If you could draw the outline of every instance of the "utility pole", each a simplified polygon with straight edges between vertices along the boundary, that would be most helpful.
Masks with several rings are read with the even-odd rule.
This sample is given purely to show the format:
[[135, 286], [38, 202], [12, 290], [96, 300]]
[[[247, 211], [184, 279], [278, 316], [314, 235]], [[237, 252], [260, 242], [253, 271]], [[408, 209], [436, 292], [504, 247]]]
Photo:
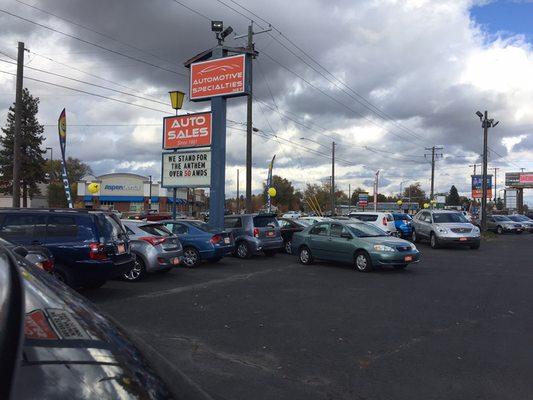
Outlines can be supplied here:
[[[443, 148], [444, 147], [439, 147], [433, 146], [430, 148], [425, 147], [425, 150], [431, 151], [431, 183], [430, 200], [433, 200], [434, 196], [434, 179], [435, 163], [436, 157], [441, 156], [442, 158], [443, 154], [438, 154], [437, 155], [436, 150], [442, 150]], [[430, 154], [425, 154], [425, 158], [426, 157]]]
[[483, 164], [473, 164], [469, 165], [469, 167], [473, 167], [473, 175], [476, 175], [476, 170], [477, 166], [481, 166]]
[[335, 214], [335, 143], [333, 140], [332, 145], [332, 166], [331, 187], [331, 215], [334, 216]]
[[[249, 93], [247, 97], [247, 122], [246, 145], [246, 208], [247, 212], [252, 212], [252, 99], [253, 101], [252, 92], [252, 86], [253, 82], [252, 67], [253, 63], [251, 61], [247, 72], [249, 75]], [[248, 26], [247, 45], [248, 50], [252, 52], [254, 51], [253, 35], [253, 20], [252, 23]]]
[[495, 170], [494, 171], [494, 203], [496, 203], [497, 199], [497, 172], [500, 168], [499, 167], [495, 167], [491, 169]]
[[239, 169], [237, 169], [237, 212], [239, 215], [240, 211], [240, 200], [239, 183]]
[[488, 143], [488, 129], [496, 126], [500, 122], [498, 121], [494, 122], [494, 119], [489, 119], [487, 110], [484, 114], [477, 110], [476, 114], [480, 119], [482, 123], [483, 133], [483, 168], [482, 185], [481, 214], [481, 230], [484, 231], [486, 230], [486, 214], [487, 194], [488, 190], [487, 185]]
[[17, 208], [20, 207], [20, 174], [21, 156], [20, 152], [21, 136], [21, 125], [22, 103], [23, 79], [24, 55], [24, 43], [19, 41], [18, 46], [17, 65], [16, 88], [15, 113], [15, 126], [13, 152], [13, 173], [12, 196], [12, 206]]
[[377, 209], [377, 200], [379, 181], [379, 174], [380, 170], [378, 170], [375, 175], [374, 186], [374, 210], [376, 213]]
[[349, 207], [348, 212], [351, 212], [351, 184], [349, 184], [349, 191], [348, 195], [349, 203]]

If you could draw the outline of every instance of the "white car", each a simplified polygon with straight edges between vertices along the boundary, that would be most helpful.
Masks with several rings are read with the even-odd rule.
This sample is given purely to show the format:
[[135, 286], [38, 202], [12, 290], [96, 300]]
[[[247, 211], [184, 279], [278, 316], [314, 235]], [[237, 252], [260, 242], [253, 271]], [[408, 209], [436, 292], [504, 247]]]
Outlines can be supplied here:
[[327, 222], [334, 221], [330, 218], [328, 217], [324, 217], [315, 216], [311, 217], [302, 217], [298, 219], [304, 221], [305, 221], [312, 225], [318, 222]]
[[299, 218], [301, 217], [301, 213], [296, 211], [290, 211], [282, 215], [282, 218]]
[[382, 212], [365, 211], [361, 212], [350, 212], [349, 217], [365, 222], [369, 223], [393, 235], [397, 235], [397, 231], [392, 213], [388, 212]]

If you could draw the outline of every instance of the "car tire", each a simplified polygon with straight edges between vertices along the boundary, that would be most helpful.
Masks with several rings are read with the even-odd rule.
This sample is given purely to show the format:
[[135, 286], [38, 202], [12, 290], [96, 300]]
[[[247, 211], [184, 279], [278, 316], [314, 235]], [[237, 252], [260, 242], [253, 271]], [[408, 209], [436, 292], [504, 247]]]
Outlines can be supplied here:
[[430, 235], [430, 247], [434, 249], [438, 249], [440, 246], [437, 236], [432, 232]]
[[504, 233], [503, 230], [504, 229], [500, 226], [499, 225], [496, 229], [496, 233], [500, 235]]
[[298, 259], [300, 263], [305, 265], [309, 265], [313, 263], [313, 257], [310, 249], [306, 246], [302, 246], [299, 250]]
[[198, 250], [193, 247], [184, 247], [183, 249], [183, 253], [182, 262], [184, 266], [189, 268], [193, 268], [197, 267], [200, 263], [201, 262], [200, 255], [198, 251]]
[[245, 241], [241, 241], [236, 244], [235, 253], [235, 255], [239, 258], [243, 259], [247, 259], [251, 257], [251, 253], [248, 245]]
[[416, 232], [413, 228], [411, 235], [411, 241], [414, 243], [419, 243], [420, 241], [420, 240], [417, 234], [416, 233]]
[[354, 257], [354, 263], [355, 269], [361, 272], [369, 272], [373, 270], [372, 260], [371, 259], [369, 255], [366, 251], [357, 251]]
[[292, 254], [292, 250], [291, 248], [292, 244], [291, 240], [287, 240], [284, 244], [284, 250], [286, 254]]
[[264, 255], [268, 257], [272, 257], [276, 255], [277, 251], [275, 250], [264, 250]]
[[124, 280], [131, 282], [136, 282], [141, 280], [145, 277], [146, 273], [146, 269], [145, 262], [139, 254], [133, 253], [135, 259], [133, 267], [126, 273], [122, 276]]

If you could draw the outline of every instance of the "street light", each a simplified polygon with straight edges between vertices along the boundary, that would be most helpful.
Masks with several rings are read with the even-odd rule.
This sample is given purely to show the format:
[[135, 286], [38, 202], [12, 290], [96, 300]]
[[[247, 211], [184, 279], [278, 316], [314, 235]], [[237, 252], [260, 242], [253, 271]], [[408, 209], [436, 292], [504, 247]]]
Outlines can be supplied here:
[[[185, 95], [185, 93], [178, 91], [170, 91], [169, 93], [172, 107], [176, 112], [176, 116], [178, 116], [178, 110], [182, 108]], [[177, 195], [177, 188], [173, 187], [173, 192], [172, 215], [173, 219], [176, 219], [177, 211], [176, 207]], [[150, 183], [150, 192], [151, 190], [151, 181]], [[150, 198], [151, 201], [151, 195]]]
[[149, 207], [149, 211], [153, 210], [152, 209], [152, 175], [149, 175], [149, 197], [148, 201]]
[[[332, 216], [335, 215], [335, 148], [336, 144], [333, 140], [332, 143], [331, 152], [332, 156], [332, 162], [331, 185], [331, 212]], [[322, 144], [317, 141], [305, 137], [301, 137], [300, 140], [306, 140], [312, 142], [321, 146], [325, 148], [329, 148], [328, 147]]]

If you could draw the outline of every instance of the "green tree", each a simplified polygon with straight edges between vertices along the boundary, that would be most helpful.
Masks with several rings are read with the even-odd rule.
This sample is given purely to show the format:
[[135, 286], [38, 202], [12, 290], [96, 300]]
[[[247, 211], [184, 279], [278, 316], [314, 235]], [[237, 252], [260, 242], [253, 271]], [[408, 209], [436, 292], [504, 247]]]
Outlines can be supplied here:
[[446, 197], [446, 205], [455, 206], [461, 205], [461, 200], [457, 189], [453, 184], [450, 189], [449, 193]]
[[[45, 170], [49, 178], [48, 193], [48, 198], [49, 206], [58, 208], [67, 207], [67, 202], [62, 181], [61, 180], [61, 164], [60, 160], [47, 160]], [[85, 176], [94, 174], [91, 167], [87, 164], [76, 158], [68, 157], [66, 162], [67, 168], [67, 172], [71, 188], [72, 199], [75, 204], [79, 199], [77, 199], [77, 182]]]
[[[291, 181], [288, 180], [277, 175], [273, 175], [271, 187], [274, 187], [276, 190], [276, 196], [271, 199], [272, 204], [276, 206], [280, 211], [295, 210], [300, 209], [301, 196], [300, 192], [296, 191]], [[267, 192], [267, 188], [265, 183], [263, 186], [263, 196], [266, 204]]]
[[422, 190], [420, 182], [416, 182], [416, 183], [410, 185], [405, 188], [403, 194], [404, 198], [409, 199], [414, 202], [418, 202], [421, 206], [426, 202], [428, 201], [426, 194], [424, 190]]
[[497, 210], [501, 210], [500, 211], [504, 209], [504, 204], [501, 198], [499, 196], [497, 199], [496, 206]]
[[[20, 149], [21, 183], [23, 207], [27, 207], [27, 203], [28, 195], [31, 199], [34, 195], [40, 194], [38, 184], [45, 182], [44, 160], [43, 155], [45, 151], [41, 149], [43, 139], [44, 126], [38, 123], [37, 117], [39, 102], [39, 98], [32, 96], [25, 87], [22, 94], [21, 126]], [[1, 128], [4, 135], [0, 138], [0, 172], [1, 176], [0, 185], [0, 192], [12, 195], [13, 187], [13, 154], [15, 127], [15, 107], [13, 104], [9, 109], [5, 128]]]

